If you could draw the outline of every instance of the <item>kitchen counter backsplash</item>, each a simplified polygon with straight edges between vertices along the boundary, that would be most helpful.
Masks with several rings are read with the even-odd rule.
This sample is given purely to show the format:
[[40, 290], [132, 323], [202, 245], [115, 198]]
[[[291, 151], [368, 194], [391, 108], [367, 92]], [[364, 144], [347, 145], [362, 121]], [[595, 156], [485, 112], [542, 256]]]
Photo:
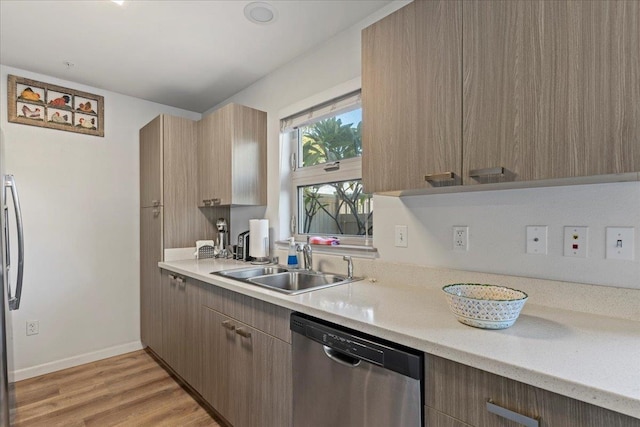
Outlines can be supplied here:
[[[384, 262], [380, 260], [357, 258], [353, 258], [354, 276], [364, 277], [368, 280], [379, 281], [389, 285], [433, 286], [433, 282], [443, 286], [454, 283], [478, 283], [505, 286], [523, 291], [529, 295], [528, 304], [533, 304], [629, 320], [640, 321], [640, 290], [529, 278], [440, 268], [431, 268], [409, 264]], [[326, 272], [346, 274], [347, 263], [339, 256], [313, 253], [314, 269]], [[276, 249], [275, 254], [281, 260], [286, 260], [287, 251]]]

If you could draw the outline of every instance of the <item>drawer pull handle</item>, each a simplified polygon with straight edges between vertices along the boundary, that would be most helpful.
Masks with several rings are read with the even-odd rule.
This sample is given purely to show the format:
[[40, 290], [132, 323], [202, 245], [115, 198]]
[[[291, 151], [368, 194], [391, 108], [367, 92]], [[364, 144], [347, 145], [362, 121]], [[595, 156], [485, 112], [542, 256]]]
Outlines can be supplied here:
[[212, 202], [212, 200], [208, 199], [203, 199], [203, 202], [204, 206], [210, 206]]
[[172, 274], [169, 274], [168, 277], [172, 280], [176, 280], [176, 276]]
[[221, 203], [221, 199], [219, 198], [216, 198], [212, 199], [213, 206], [214, 205], [220, 205]]
[[237, 334], [245, 338], [250, 338], [251, 336], [251, 332], [241, 328], [239, 328], [234, 331], [237, 333]]
[[488, 168], [471, 170], [469, 173], [469, 176], [475, 178], [494, 175], [504, 175], [505, 173], [505, 168], [503, 167], [495, 167], [493, 168]]
[[152, 206], [154, 207], [158, 207], [160, 204], [159, 200], [152, 200]]
[[185, 279], [183, 277], [179, 276], [174, 276], [175, 280], [180, 283], [185, 283]]
[[539, 420], [525, 416], [516, 412], [507, 409], [502, 407], [495, 404], [489, 399], [486, 404], [487, 411], [501, 417], [506, 419], [523, 425], [527, 427], [539, 427]]
[[441, 181], [454, 180], [456, 175], [452, 172], [446, 172], [442, 173], [428, 174], [424, 176], [424, 180], [428, 182], [435, 181]]
[[230, 321], [226, 320], [222, 322], [222, 326], [227, 329], [232, 331], [236, 328]]

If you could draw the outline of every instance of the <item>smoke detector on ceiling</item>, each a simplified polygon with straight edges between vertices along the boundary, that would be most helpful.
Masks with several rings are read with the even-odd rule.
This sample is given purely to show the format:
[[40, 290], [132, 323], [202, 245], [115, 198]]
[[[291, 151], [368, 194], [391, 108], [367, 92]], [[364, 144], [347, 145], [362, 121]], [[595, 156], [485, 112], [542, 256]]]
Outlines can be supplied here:
[[246, 18], [250, 21], [257, 24], [262, 25], [270, 24], [276, 21], [277, 15], [277, 10], [271, 5], [267, 3], [263, 2], [254, 2], [248, 4], [244, 9], [244, 13]]

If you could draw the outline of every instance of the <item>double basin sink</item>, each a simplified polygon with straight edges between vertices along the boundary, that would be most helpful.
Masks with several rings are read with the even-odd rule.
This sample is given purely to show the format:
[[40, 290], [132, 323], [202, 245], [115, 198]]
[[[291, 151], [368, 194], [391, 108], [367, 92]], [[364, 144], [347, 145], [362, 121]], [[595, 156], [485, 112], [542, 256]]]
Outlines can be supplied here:
[[238, 280], [255, 285], [292, 295], [337, 285], [345, 284], [360, 280], [360, 278], [351, 278], [334, 274], [295, 269], [290, 269], [278, 266], [262, 266], [239, 269], [226, 270], [210, 273], [212, 274]]

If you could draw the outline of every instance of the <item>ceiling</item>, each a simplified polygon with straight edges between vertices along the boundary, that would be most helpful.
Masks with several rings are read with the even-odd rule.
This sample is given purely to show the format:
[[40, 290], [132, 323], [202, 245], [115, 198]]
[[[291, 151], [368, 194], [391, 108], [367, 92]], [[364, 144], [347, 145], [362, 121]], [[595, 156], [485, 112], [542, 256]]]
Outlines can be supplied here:
[[[244, 8], [252, 1], [203, 1], [126, 0], [122, 6], [110, 1], [72, 0], [0, 0], [0, 64], [23, 69], [196, 112], [204, 112], [315, 46], [353, 25], [387, 4], [391, 0], [302, 0], [268, 1], [276, 10], [276, 19], [270, 24], [254, 24], [244, 17]], [[65, 62], [74, 63], [68, 68]]]

